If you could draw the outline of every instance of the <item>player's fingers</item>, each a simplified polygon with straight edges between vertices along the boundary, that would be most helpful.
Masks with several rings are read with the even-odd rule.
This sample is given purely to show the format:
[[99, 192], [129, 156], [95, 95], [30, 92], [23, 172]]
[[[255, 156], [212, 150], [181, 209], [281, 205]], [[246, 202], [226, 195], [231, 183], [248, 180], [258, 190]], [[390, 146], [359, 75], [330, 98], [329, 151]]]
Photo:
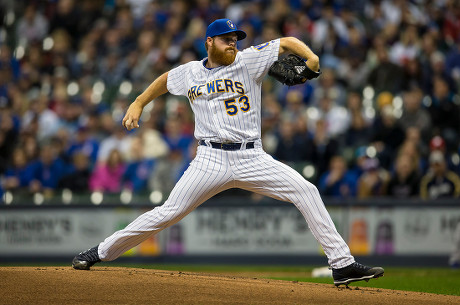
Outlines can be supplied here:
[[130, 127], [132, 122], [130, 118], [128, 118], [124, 123], [124, 127], [129, 130], [131, 129], [129, 129]]
[[139, 119], [135, 118], [134, 120], [133, 118], [132, 126], [133, 124], [133, 128], [138, 128], [139, 126], [138, 121], [139, 123]]

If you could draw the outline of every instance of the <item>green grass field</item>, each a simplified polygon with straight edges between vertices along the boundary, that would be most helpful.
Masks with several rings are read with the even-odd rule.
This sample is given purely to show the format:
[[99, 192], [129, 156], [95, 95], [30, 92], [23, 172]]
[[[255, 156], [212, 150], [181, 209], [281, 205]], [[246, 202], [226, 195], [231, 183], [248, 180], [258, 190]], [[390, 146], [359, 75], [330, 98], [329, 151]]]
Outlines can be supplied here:
[[[460, 269], [438, 268], [407, 268], [385, 267], [385, 276], [368, 282], [363, 281], [350, 284], [350, 288], [356, 286], [422, 292], [460, 296]], [[262, 278], [292, 281], [320, 283], [333, 284], [332, 278], [314, 278], [310, 275], [314, 267], [310, 266], [270, 266], [232, 265], [198, 265], [148, 264], [131, 264], [103, 263], [97, 266], [114, 267], [121, 267], [151, 269], [166, 270], [199, 273], [221, 274], [255, 278]], [[71, 266], [60, 264], [0, 264], [0, 266]]]
[[[350, 287], [358, 286], [410, 291], [422, 292], [460, 296], [460, 269], [455, 270], [447, 268], [403, 268], [390, 267], [386, 268], [384, 277], [366, 282], [363, 281], [350, 284]], [[116, 265], [121, 266], [152, 269], [169, 270], [188, 272], [198, 272], [224, 274], [231, 274], [241, 276], [273, 279], [304, 282], [322, 283], [333, 284], [332, 278], [315, 278], [311, 277], [311, 272], [314, 267], [300, 266], [226, 266], [214, 265], [210, 266], [206, 265], [166, 265]]]

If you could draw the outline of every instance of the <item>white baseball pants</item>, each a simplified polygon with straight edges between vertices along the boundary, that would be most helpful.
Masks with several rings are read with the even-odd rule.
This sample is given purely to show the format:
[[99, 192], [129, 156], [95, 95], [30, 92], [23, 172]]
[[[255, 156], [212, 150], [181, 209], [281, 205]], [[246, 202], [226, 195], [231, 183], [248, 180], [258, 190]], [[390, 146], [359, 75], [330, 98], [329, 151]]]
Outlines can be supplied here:
[[176, 223], [208, 199], [220, 192], [230, 188], [240, 188], [294, 204], [305, 218], [311, 231], [322, 247], [332, 268], [341, 268], [349, 265], [355, 261], [348, 246], [337, 231], [327, 211], [316, 187], [301, 176], [298, 172], [286, 165], [274, 159], [262, 149], [261, 141], [257, 140], [253, 149], [243, 149], [235, 151], [226, 151], [205, 146], [198, 146], [197, 155], [173, 189], [169, 197], [163, 205], [141, 215], [126, 227], [106, 238], [99, 246], [98, 250], [100, 259], [104, 261], [112, 261], [128, 250], [134, 247], [151, 236]]

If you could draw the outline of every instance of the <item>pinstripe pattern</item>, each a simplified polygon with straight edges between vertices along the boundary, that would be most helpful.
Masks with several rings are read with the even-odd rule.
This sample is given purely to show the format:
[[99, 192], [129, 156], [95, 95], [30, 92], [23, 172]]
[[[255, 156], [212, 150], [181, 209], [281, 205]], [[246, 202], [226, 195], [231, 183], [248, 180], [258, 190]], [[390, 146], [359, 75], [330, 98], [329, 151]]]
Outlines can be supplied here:
[[[238, 52], [234, 63], [228, 66], [222, 66], [211, 70], [204, 67], [203, 61], [193, 61], [169, 71], [167, 85], [169, 93], [188, 96], [195, 115], [195, 137], [199, 140], [222, 142], [242, 142], [255, 141], [255, 148], [235, 151], [226, 151], [205, 146], [198, 146], [197, 155], [172, 191], [169, 197], [163, 205], [141, 215], [124, 229], [116, 232], [107, 238], [100, 244], [98, 249], [101, 260], [107, 261], [115, 259], [125, 252], [148, 238], [180, 220], [208, 199], [220, 192], [229, 188], [236, 187], [248, 190], [283, 201], [293, 203], [303, 215], [312, 233], [322, 246], [328, 258], [329, 264], [334, 268], [342, 268], [354, 262], [348, 247], [336, 230], [316, 187], [287, 165], [275, 160], [263, 151], [261, 141], [261, 82], [269, 67], [278, 57], [279, 47], [279, 39], [265, 44]], [[243, 111], [248, 104], [233, 102], [236, 108], [226, 107], [225, 100], [237, 99], [242, 95], [247, 95], [249, 104], [248, 111]], [[228, 84], [225, 91], [215, 92], [207, 90], [207, 84], [213, 85], [218, 89], [216, 80], [222, 80], [219, 85]]]
[[193, 61], [173, 69], [168, 74], [167, 88], [171, 94], [188, 96], [188, 90], [195, 86], [204, 85], [216, 80], [228, 79], [242, 84], [245, 93], [248, 97], [251, 108], [248, 112], [238, 111], [237, 115], [231, 116], [227, 114], [224, 101], [235, 98], [239, 98], [242, 94], [229, 90], [229, 92], [214, 93], [203, 90], [201, 95], [190, 101], [191, 107], [195, 116], [195, 138], [220, 142], [228, 141], [239, 142], [259, 139], [261, 135], [261, 88], [262, 80], [271, 64], [278, 59], [279, 39], [271, 41], [264, 49], [249, 48], [237, 53], [235, 60], [231, 65], [210, 69], [204, 67], [205, 58], [201, 61]]
[[293, 203], [302, 214], [307, 222], [310, 229], [315, 238], [319, 241], [323, 248], [331, 266], [335, 268], [345, 267], [355, 261], [351, 255], [348, 247], [336, 230], [335, 226], [327, 211], [321, 198], [318, 190], [314, 185], [303, 178], [299, 173], [288, 166], [274, 159], [260, 148], [257, 149], [240, 151], [240, 155], [234, 155], [235, 172], [239, 174], [235, 177], [237, 187], [251, 191], [283, 201]]

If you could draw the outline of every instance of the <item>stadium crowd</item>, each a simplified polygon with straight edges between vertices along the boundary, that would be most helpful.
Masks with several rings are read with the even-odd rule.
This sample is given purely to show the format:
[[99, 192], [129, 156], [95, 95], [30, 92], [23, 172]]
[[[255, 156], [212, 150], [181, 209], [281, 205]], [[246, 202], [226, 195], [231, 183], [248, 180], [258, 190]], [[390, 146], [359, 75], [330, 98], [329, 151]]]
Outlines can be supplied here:
[[218, 18], [230, 18], [249, 36], [238, 44], [241, 49], [284, 36], [295, 36], [311, 47], [320, 57], [322, 76], [301, 86], [286, 87], [267, 76], [263, 83], [262, 132], [264, 148], [276, 158], [292, 165], [318, 186], [322, 195], [339, 198], [387, 196], [401, 198], [460, 198], [460, 2], [453, 0], [377, 0], [373, 1], [281, 0], [240, 1], [222, 0], [81, 0], [22, 1], [3, 1], [0, 5], [0, 103], [0, 192], [42, 193], [50, 197], [64, 189], [80, 192], [99, 191], [114, 194], [126, 189], [139, 193], [155, 190], [168, 194], [193, 157], [197, 145], [193, 135], [193, 115], [186, 99], [168, 94], [155, 100], [143, 114], [141, 128], [128, 133], [120, 123], [127, 107], [157, 76], [177, 65], [206, 57], [204, 45], [207, 24]]

